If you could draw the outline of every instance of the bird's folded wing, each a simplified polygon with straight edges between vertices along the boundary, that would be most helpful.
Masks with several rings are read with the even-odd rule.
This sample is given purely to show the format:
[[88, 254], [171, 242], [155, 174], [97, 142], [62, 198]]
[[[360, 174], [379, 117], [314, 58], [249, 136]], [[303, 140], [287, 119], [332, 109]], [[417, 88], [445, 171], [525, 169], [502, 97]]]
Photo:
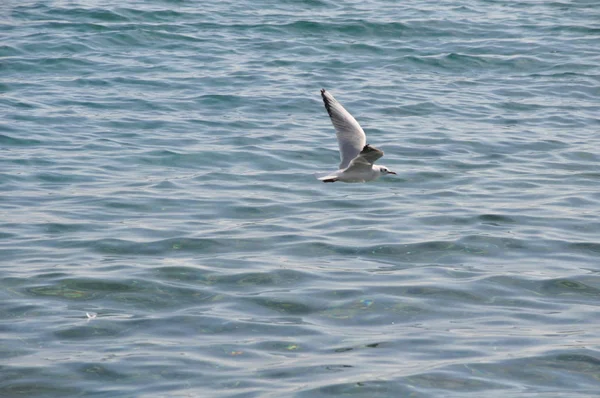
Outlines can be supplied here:
[[363, 130], [359, 124], [354, 118], [331, 94], [322, 88], [321, 93], [325, 107], [335, 128], [339, 146], [341, 162], [339, 168], [342, 169], [346, 168], [355, 157], [359, 155], [366, 143], [366, 136]]

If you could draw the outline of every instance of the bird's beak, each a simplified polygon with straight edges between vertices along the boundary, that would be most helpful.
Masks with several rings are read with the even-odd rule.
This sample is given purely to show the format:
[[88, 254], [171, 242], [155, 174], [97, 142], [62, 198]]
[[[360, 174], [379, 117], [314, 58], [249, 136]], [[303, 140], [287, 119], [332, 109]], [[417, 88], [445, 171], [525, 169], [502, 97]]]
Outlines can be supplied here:
[[388, 174], [392, 174], [396, 175], [398, 173], [391, 171], [389, 171]]

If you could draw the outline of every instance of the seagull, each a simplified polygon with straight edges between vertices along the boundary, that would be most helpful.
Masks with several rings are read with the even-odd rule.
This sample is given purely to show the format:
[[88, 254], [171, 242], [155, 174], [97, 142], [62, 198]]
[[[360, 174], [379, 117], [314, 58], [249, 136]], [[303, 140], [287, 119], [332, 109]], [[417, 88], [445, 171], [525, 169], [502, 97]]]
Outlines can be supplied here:
[[317, 176], [318, 179], [326, 183], [339, 181], [349, 183], [355, 183], [371, 181], [378, 179], [381, 175], [392, 174], [397, 174], [384, 166], [374, 165], [374, 162], [383, 156], [384, 152], [370, 145], [366, 144], [366, 136], [363, 130], [351, 114], [325, 89], [321, 89], [321, 95], [326, 109], [336, 131], [339, 147], [341, 162], [337, 171], [323, 175]]

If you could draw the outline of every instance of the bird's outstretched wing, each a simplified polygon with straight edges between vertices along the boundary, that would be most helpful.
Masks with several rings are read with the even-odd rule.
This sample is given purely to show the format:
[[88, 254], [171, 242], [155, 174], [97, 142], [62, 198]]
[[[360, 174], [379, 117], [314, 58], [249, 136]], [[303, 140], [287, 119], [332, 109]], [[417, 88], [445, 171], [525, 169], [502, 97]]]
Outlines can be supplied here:
[[362, 128], [350, 113], [328, 92], [322, 88], [321, 94], [326, 109], [335, 128], [339, 146], [341, 162], [338, 168], [343, 169], [348, 167], [351, 161], [359, 155], [365, 146], [366, 142], [366, 136]]
[[351, 161], [349, 167], [343, 172], [358, 172], [366, 170], [371, 170], [374, 162], [383, 156], [383, 151], [369, 145], [365, 145], [363, 149], [358, 156]]
[[353, 172], [359, 173], [371, 170], [372, 168], [372, 164], [362, 156], [360, 155], [353, 159], [352, 161], [348, 167], [344, 170], [344, 173], [352, 174]]
[[363, 148], [359, 155], [361, 157], [362, 157], [368, 161], [371, 165], [373, 164], [384, 155], [383, 151], [377, 148], [367, 144]]

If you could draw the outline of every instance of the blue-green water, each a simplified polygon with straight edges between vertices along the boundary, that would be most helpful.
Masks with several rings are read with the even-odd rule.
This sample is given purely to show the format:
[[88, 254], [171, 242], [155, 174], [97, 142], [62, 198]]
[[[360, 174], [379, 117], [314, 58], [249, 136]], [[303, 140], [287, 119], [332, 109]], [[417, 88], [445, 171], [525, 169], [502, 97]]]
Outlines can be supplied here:
[[[76, 0], [4, 2], [0, 7], [0, 391], [1, 397], [483, 397], [596, 397], [600, 389], [600, 6], [597, 1], [488, 0], [454, 1], [255, 1], [225, 2]], [[335, 134], [320, 99], [319, 88], [328, 88], [360, 121], [371, 143], [386, 151], [381, 163], [399, 173], [368, 184], [323, 184], [312, 177], [315, 172], [334, 170], [339, 161]]]

